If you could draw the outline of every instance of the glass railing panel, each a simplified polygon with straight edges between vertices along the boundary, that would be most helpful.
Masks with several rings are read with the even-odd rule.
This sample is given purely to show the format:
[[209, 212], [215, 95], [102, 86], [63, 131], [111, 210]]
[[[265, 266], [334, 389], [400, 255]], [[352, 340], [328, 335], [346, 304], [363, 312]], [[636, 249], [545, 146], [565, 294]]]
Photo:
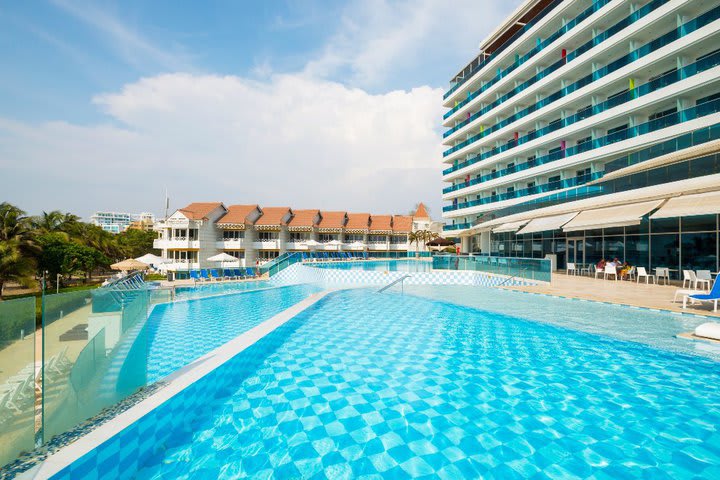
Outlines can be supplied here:
[[433, 269], [442, 270], [466, 270], [482, 272], [505, 276], [509, 279], [519, 279], [551, 282], [550, 260], [545, 259], [510, 257], [472, 256], [443, 255], [433, 257]]
[[35, 419], [36, 393], [36, 384], [39, 388], [40, 369], [36, 367], [35, 336], [36, 314], [36, 297], [23, 298], [0, 301], [0, 468], [16, 459], [21, 453], [30, 451], [34, 448], [36, 425]]
[[43, 436], [46, 441], [75, 427], [86, 420], [98, 414], [102, 409], [117, 403], [146, 384], [146, 352], [138, 338], [143, 332], [149, 309], [151, 294], [149, 289], [127, 290], [103, 288], [99, 289], [45, 296], [43, 310]]

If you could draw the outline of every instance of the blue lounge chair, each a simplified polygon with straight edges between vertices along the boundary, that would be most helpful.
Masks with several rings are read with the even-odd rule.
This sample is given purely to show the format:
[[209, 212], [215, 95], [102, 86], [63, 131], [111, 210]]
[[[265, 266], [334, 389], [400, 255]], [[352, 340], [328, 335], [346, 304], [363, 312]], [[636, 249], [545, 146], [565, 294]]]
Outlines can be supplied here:
[[249, 277], [254, 277], [256, 276], [254, 271], [253, 270], [253, 269], [248, 267], [247, 269], [246, 267], [246, 276]]
[[306, 253], [302, 252], [304, 253], [301, 253], [301, 257], [303, 262], [307, 260], [308, 257], [307, 257]]
[[207, 269], [201, 269], [200, 272], [200, 276], [202, 280], [206, 281], [210, 281], [211, 279], [208, 273]]
[[[720, 300], [720, 281], [717, 280], [720, 279], [720, 276], [718, 276], [715, 281], [711, 290], [708, 294], [701, 294], [689, 295], [688, 297], [694, 300], [697, 300], [705, 302], [714, 302], [714, 307], [713, 312], [717, 312], [718, 300]], [[683, 308], [687, 307], [686, 306], [686, 301], [687, 297], [684, 297]]]
[[194, 270], [193, 270], [189, 272], [190, 278], [196, 282], [201, 280], [200, 276], [198, 271]]
[[233, 272], [231, 269], [224, 269], [223, 272], [223, 276], [227, 279], [236, 279], [237, 277]]
[[211, 269], [210, 272], [210, 274], [213, 280], [221, 280], [222, 278], [217, 269]]
[[234, 269], [233, 271], [236, 278], [240, 279], [244, 278], [244, 275], [240, 269]]

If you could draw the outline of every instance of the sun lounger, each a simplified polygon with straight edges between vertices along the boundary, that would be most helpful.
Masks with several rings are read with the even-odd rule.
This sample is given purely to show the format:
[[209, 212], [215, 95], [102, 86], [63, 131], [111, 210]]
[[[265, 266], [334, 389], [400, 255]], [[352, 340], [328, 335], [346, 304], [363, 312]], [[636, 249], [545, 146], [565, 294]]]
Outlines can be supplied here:
[[211, 279], [208, 273], [207, 269], [201, 269], [200, 272], [200, 278], [204, 281], [210, 281]]
[[194, 270], [193, 270], [189, 272], [190, 278], [196, 282], [201, 280], [201, 278], [198, 271]]
[[231, 269], [224, 269], [223, 272], [223, 277], [227, 279], [234, 279], [238, 278], [236, 276]]
[[717, 308], [718, 300], [720, 300], [720, 283], [717, 278], [716, 279], [711, 290], [708, 294], [698, 294], [688, 295], [684, 297], [683, 302], [683, 308], [686, 308], [688, 297], [692, 300], [697, 300], [703, 302], [712, 302], [714, 305], [713, 312], [717, 312]]
[[254, 277], [256, 276], [254, 271], [253, 269], [248, 267], [247, 269], [246, 267], [246, 277]]

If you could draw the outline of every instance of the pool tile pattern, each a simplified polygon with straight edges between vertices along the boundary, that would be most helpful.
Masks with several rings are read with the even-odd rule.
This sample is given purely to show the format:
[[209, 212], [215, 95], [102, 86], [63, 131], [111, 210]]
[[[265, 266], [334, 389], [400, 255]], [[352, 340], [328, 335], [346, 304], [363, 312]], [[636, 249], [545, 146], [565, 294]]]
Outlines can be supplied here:
[[720, 384], [717, 363], [626, 342], [410, 296], [352, 291], [332, 294], [173, 399], [63, 472], [58, 478], [76, 478], [75, 474], [145, 478], [401, 478], [405, 477], [474, 478], [720, 478]]

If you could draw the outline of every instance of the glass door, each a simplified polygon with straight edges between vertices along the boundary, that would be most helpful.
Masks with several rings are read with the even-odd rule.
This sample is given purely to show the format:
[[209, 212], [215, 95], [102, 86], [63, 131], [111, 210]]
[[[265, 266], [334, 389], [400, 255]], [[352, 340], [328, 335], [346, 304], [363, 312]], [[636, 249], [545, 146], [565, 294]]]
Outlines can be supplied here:
[[575, 263], [577, 269], [579, 270], [585, 263], [584, 238], [566, 238], [566, 263]]

